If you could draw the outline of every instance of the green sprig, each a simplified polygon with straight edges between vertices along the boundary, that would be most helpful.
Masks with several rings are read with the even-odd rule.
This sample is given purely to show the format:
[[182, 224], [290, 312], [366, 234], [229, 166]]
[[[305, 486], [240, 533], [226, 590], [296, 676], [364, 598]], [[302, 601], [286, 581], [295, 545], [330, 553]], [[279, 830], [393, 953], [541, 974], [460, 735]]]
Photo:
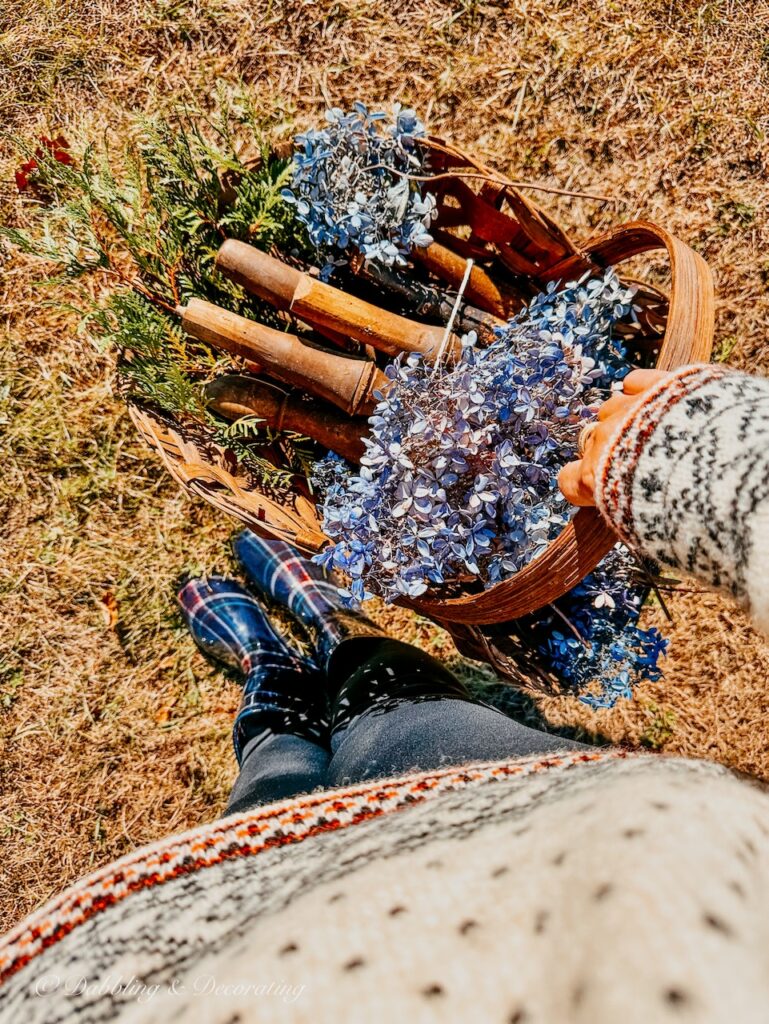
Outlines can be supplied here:
[[21, 143], [17, 147], [25, 159], [35, 156], [34, 200], [28, 204], [30, 228], [0, 227], [0, 238], [56, 267], [55, 281], [71, 281], [87, 275], [101, 276], [107, 285], [107, 298], [97, 303], [87, 297], [82, 322], [99, 340], [117, 350], [120, 381], [127, 398], [148, 404], [176, 417], [193, 417], [206, 425], [213, 439], [224, 445], [258, 475], [278, 486], [288, 486], [292, 472], [304, 472], [307, 450], [300, 439], [284, 440], [288, 471], [279, 470], [257, 452], [259, 448], [276, 440], [270, 432], [229, 428], [208, 410], [203, 388], [219, 366], [218, 356], [208, 345], [185, 338], [175, 311], [195, 295], [259, 322], [276, 323], [275, 311], [215, 271], [215, 254], [225, 237], [237, 238], [261, 248], [306, 255], [306, 233], [280, 192], [291, 180], [291, 161], [273, 156], [267, 139], [249, 103], [223, 100], [211, 117], [184, 111], [169, 119], [139, 121], [134, 143], [116, 153], [105, 139], [99, 147], [89, 145], [68, 164], [57, 160], [54, 153]]

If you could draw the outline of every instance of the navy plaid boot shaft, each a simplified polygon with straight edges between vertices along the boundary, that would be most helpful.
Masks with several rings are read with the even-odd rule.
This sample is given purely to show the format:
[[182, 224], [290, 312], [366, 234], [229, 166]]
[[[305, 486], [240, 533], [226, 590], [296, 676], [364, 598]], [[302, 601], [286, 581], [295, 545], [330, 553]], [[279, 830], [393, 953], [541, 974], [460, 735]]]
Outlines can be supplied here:
[[236, 756], [240, 764], [244, 744], [255, 738], [266, 739], [269, 735], [285, 733], [301, 736], [321, 745], [328, 741], [327, 703], [322, 681], [314, 667], [290, 648], [273, 626], [261, 604], [236, 581], [218, 577], [190, 580], [179, 590], [178, 601], [185, 621], [196, 643], [205, 654], [242, 673], [245, 677], [242, 703], [234, 724], [233, 739]]
[[233, 542], [234, 552], [250, 583], [264, 596], [283, 606], [301, 623], [309, 629], [317, 652], [317, 663], [327, 674], [333, 657], [336, 671], [341, 669], [341, 647], [350, 656], [354, 641], [370, 649], [372, 639], [379, 640], [388, 636], [383, 630], [365, 616], [345, 607], [337, 586], [325, 576], [321, 568], [302, 556], [284, 541], [261, 538], [249, 530], [243, 530]]
[[249, 580], [259, 592], [284, 607], [305, 626], [312, 627], [318, 620], [343, 607], [337, 586], [327, 578], [321, 568], [301, 555], [293, 548], [281, 540], [262, 538], [246, 528], [233, 541], [233, 549]]
[[220, 577], [209, 577], [205, 579], [193, 579], [186, 582], [178, 592], [178, 601], [185, 621], [196, 643], [205, 654], [244, 674], [249, 671], [254, 656], [260, 653], [273, 653], [288, 660], [299, 660], [276, 631], [259, 602], [236, 581]]

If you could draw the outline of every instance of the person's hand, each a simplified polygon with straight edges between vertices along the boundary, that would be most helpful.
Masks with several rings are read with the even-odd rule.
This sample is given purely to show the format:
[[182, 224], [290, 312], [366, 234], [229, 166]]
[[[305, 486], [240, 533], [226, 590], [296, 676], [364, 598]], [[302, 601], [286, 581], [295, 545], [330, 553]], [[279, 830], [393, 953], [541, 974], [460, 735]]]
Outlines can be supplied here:
[[561, 471], [558, 478], [559, 487], [569, 502], [576, 506], [595, 506], [594, 492], [596, 467], [602, 454], [618, 426], [632, 407], [642, 401], [645, 393], [660, 381], [672, 375], [663, 371], [642, 369], [632, 371], [623, 380], [623, 392], [612, 395], [598, 410], [597, 419], [585, 436], [580, 459], [566, 465]]

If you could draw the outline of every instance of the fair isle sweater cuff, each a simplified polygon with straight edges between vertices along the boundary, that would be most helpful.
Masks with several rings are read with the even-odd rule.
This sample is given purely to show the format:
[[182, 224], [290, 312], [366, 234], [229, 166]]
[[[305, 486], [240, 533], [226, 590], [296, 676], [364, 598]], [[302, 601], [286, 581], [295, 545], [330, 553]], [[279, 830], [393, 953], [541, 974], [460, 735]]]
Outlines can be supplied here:
[[625, 543], [659, 563], [674, 567], [736, 597], [752, 614], [756, 626], [769, 631], [769, 380], [713, 366], [702, 365], [682, 368], [646, 393], [615, 432], [597, 467], [595, 495], [599, 510]]
[[643, 523], [636, 524], [634, 517], [634, 485], [638, 468], [645, 450], [668, 413], [684, 398], [705, 384], [724, 375], [723, 368], [705, 364], [686, 366], [678, 369], [672, 377], [667, 377], [648, 391], [620, 425], [604, 451], [596, 467], [595, 494], [596, 505], [607, 522], [627, 545], [643, 549]]

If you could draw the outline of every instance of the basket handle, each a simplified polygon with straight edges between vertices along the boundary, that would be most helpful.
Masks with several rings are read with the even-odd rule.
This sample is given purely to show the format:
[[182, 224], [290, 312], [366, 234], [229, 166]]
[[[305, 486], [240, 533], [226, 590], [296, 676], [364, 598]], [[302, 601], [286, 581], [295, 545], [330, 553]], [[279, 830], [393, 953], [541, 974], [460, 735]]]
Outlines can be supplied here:
[[579, 252], [551, 266], [546, 273], [544, 280], [568, 280], [588, 270], [603, 269], [645, 252], [663, 248], [667, 250], [671, 265], [671, 285], [666, 328], [657, 363], [658, 369], [671, 370], [686, 363], [708, 361], [712, 352], [715, 306], [712, 274], [706, 261], [682, 241], [662, 228], [650, 222], [637, 221], [616, 227], [586, 242]]
[[[660, 369], [670, 370], [687, 363], [709, 361], [712, 348], [714, 324], [714, 292], [711, 272], [706, 262], [686, 244], [663, 229], [647, 222], [634, 222], [610, 230], [588, 241], [579, 252], [555, 264], [547, 271], [545, 280], [570, 280], [586, 271], [603, 268], [650, 250], [665, 248], [671, 257], [672, 281], [667, 324], [657, 364]], [[583, 508], [571, 521], [540, 557], [507, 580], [477, 594], [451, 599], [434, 598], [399, 601], [432, 619], [471, 626], [505, 622], [547, 605], [563, 595], [594, 569], [618, 539], [595, 509]]]

